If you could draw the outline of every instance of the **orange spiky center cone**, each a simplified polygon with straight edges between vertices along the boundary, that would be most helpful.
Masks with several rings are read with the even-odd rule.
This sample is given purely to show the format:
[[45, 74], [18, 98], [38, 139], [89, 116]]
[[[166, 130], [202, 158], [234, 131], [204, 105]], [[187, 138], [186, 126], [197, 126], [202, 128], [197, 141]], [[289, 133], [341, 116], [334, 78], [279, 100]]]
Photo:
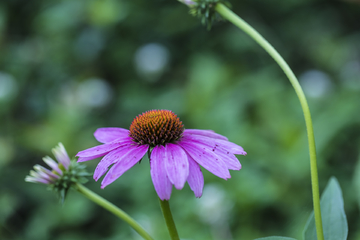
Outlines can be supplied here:
[[130, 127], [130, 137], [136, 142], [143, 145], [145, 144], [149, 145], [153, 147], [157, 145], [164, 145], [168, 143], [174, 142], [180, 138], [184, 130], [184, 126], [177, 116], [177, 115], [172, 112], [168, 110], [150, 110], [136, 117], [133, 121]]

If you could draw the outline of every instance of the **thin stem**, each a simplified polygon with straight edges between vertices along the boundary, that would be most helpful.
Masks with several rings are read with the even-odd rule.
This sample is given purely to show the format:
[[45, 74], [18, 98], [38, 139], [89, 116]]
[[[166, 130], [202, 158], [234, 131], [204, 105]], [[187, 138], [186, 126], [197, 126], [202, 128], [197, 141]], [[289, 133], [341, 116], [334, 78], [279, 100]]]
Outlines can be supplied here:
[[172, 240], [180, 240], [171, 212], [170, 208], [169, 203], [167, 200], [161, 201], [163, 200], [159, 199], [162, 212], [168, 229], [171, 239]]
[[153, 239], [136, 221], [123, 211], [105, 199], [90, 190], [82, 185], [78, 183], [75, 185], [75, 189], [82, 194], [97, 204], [106, 209], [123, 220], [127, 223], [141, 236], [145, 239], [148, 240], [153, 240]]
[[288, 65], [280, 55], [258, 32], [242, 19], [222, 4], [217, 4], [215, 10], [223, 17], [241, 29], [251, 37], [262, 47], [268, 52], [271, 57], [275, 60], [285, 73], [289, 79], [300, 101], [305, 119], [306, 126], [309, 146], [310, 160], [311, 177], [313, 200], [315, 221], [318, 240], [324, 240], [320, 207], [319, 189], [317, 168], [316, 157], [316, 152], [314, 135], [310, 111], [308, 105], [307, 101], [300, 85], [296, 77]]

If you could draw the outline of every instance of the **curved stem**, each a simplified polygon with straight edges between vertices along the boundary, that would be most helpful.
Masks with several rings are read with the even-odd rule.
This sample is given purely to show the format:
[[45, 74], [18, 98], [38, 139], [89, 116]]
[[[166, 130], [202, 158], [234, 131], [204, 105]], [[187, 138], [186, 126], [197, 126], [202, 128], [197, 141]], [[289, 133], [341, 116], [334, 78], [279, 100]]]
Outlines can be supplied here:
[[97, 204], [106, 209], [123, 220], [127, 223], [141, 236], [145, 239], [148, 240], [153, 240], [153, 239], [138, 223], [127, 214], [116, 206], [100, 196], [96, 194], [81, 184], [78, 183], [75, 185], [75, 189], [82, 194]]
[[172, 240], [180, 240], [179, 236], [178, 235], [176, 227], [172, 216], [170, 208], [169, 203], [167, 200], [161, 201], [163, 200], [159, 199], [162, 212], [168, 229], [171, 239]]
[[289, 79], [300, 101], [304, 115], [306, 124], [309, 147], [310, 159], [311, 178], [313, 199], [315, 221], [317, 234], [317, 240], [324, 240], [323, 232], [321, 215], [320, 206], [319, 189], [317, 168], [316, 157], [316, 153], [315, 142], [312, 123], [311, 116], [307, 101], [300, 85], [296, 77], [288, 65], [276, 50], [254, 29], [247, 23], [242, 19], [222, 4], [216, 4], [215, 10], [224, 18], [231, 22], [242, 30], [255, 40], [259, 45], [265, 49], [274, 60], [275, 60], [285, 73]]

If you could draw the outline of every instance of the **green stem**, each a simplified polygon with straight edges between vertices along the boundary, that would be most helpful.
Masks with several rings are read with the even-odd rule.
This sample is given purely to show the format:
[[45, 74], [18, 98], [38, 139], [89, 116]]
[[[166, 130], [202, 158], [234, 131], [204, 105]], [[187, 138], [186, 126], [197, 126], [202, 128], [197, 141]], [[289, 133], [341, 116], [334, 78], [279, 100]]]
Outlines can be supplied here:
[[317, 168], [316, 157], [316, 153], [315, 142], [312, 123], [311, 116], [307, 101], [300, 85], [296, 77], [288, 65], [280, 55], [258, 32], [242, 19], [222, 4], [216, 4], [215, 10], [223, 17], [241, 29], [251, 37], [262, 47], [268, 52], [271, 57], [275, 60], [285, 73], [289, 79], [300, 101], [304, 115], [306, 124], [309, 147], [310, 159], [311, 177], [313, 200], [315, 220], [318, 240], [324, 240], [320, 207], [319, 189]]
[[148, 240], [153, 240], [153, 239], [138, 223], [127, 214], [116, 206], [100, 196], [96, 194], [81, 184], [78, 183], [75, 185], [75, 189], [82, 194], [97, 204], [106, 209], [123, 220], [127, 223], [141, 236], [145, 239]]
[[169, 203], [167, 200], [161, 201], [163, 200], [159, 199], [162, 212], [168, 229], [171, 239], [172, 240], [180, 240], [171, 212], [170, 208]]

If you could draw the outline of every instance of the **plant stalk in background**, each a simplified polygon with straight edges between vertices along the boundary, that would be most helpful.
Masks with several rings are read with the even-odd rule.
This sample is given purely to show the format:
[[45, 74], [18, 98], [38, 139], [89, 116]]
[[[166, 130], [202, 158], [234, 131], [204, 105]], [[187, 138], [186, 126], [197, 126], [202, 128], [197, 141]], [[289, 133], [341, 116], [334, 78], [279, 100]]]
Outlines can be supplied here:
[[290, 81], [300, 101], [304, 115], [306, 124], [309, 147], [310, 159], [311, 177], [312, 189], [314, 212], [317, 235], [317, 240], [324, 240], [320, 207], [318, 176], [317, 168], [316, 151], [314, 135], [312, 123], [311, 116], [308, 104], [302, 89], [296, 77], [288, 65], [285, 61], [280, 55], [258, 32], [242, 19], [225, 6], [224, 4], [218, 3], [214, 9], [225, 19], [226, 19], [242, 30], [252, 38], [262, 47], [268, 52], [271, 57], [275, 60], [285, 73]]

